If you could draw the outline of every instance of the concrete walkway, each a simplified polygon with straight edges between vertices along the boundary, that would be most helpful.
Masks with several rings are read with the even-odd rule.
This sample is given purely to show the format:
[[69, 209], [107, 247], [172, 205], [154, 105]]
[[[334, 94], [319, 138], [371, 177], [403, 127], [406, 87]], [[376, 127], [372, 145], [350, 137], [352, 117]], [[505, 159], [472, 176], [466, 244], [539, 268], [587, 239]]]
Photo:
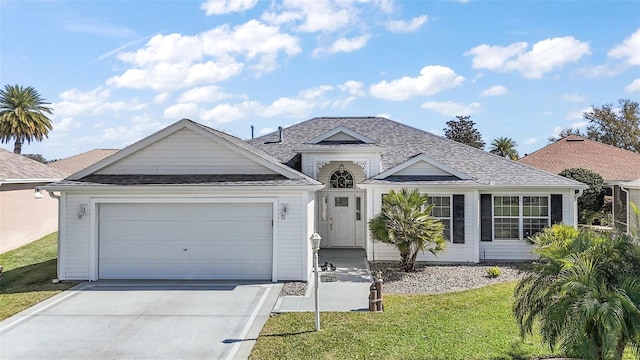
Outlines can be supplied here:
[[[369, 288], [372, 283], [372, 279], [365, 253], [363, 249], [321, 249], [319, 253], [319, 265], [326, 263], [335, 265], [336, 270], [319, 271], [320, 282], [319, 287], [319, 297], [320, 311], [342, 312], [347, 311], [367, 311], [369, 304]], [[314, 292], [314, 282], [313, 277], [309, 282], [305, 296], [283, 296], [278, 299], [272, 312], [306, 312], [315, 310]]]

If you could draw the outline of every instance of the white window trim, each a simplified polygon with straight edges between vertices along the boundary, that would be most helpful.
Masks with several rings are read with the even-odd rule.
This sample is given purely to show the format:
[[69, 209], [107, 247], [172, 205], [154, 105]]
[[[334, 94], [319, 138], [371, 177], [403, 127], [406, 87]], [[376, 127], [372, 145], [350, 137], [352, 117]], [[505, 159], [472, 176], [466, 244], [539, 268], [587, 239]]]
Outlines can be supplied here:
[[[548, 199], [547, 202], [548, 213], [547, 220], [547, 227], [551, 226], [551, 198], [550, 194], [522, 194], [518, 195], [514, 194], [499, 194], [492, 194], [491, 210], [492, 214], [492, 240], [500, 242], [505, 241], [514, 241], [525, 240], [523, 235], [524, 231], [524, 220], [525, 216], [523, 214], [523, 197], [545, 197]], [[519, 238], [497, 238], [495, 230], [495, 222], [496, 216], [494, 211], [495, 209], [495, 197], [519, 197], [519, 213], [518, 218], [519, 234]], [[500, 216], [500, 218], [515, 218], [515, 216]], [[526, 217], [529, 218], [541, 219], [544, 217]]]
[[443, 219], [448, 220], [449, 220], [449, 238], [445, 238], [447, 242], [453, 243], [452, 239], [453, 235], [453, 195], [448, 195], [438, 194], [432, 195], [427, 193], [428, 197], [431, 198], [449, 198], [449, 209], [450, 207], [449, 217], [436, 217], [431, 214], [429, 215], [432, 217], [439, 220]]

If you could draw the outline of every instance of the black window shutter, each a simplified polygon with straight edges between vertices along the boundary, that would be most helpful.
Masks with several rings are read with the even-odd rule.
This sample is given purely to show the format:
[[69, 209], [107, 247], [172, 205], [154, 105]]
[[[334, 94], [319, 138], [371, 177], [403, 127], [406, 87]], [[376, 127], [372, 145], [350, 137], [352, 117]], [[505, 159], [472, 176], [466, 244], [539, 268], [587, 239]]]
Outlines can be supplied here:
[[551, 197], [551, 222], [552, 226], [554, 224], [561, 223], [563, 219], [562, 216], [563, 205], [562, 202], [562, 194], [552, 194]]
[[465, 244], [465, 235], [464, 212], [464, 195], [453, 195], [453, 237], [452, 242]]
[[481, 228], [481, 241], [492, 241], [492, 194], [480, 194], [480, 206]]

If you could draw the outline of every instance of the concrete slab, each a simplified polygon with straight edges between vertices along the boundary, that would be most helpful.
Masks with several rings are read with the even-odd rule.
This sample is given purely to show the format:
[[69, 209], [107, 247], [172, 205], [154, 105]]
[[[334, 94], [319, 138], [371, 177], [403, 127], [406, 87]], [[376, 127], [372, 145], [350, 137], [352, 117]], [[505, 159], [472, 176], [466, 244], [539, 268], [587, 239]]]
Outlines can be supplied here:
[[248, 357], [261, 329], [268, 317], [281, 289], [282, 284], [219, 283], [201, 282], [118, 282], [101, 281], [93, 283], [85, 283], [24, 311], [0, 323], [0, 358], [5, 359], [185, 359], [240, 359]]
[[[373, 280], [368, 264], [365, 253], [363, 249], [321, 249], [319, 253], [319, 264], [323, 265], [327, 263], [327, 271], [319, 271], [319, 303], [320, 311], [368, 311], [369, 303], [369, 288]], [[315, 299], [313, 295], [314, 279], [312, 278], [308, 285], [305, 296], [284, 296], [279, 298], [274, 307], [273, 312], [302, 312], [315, 311]], [[335, 266], [335, 270], [330, 270], [331, 263]]]

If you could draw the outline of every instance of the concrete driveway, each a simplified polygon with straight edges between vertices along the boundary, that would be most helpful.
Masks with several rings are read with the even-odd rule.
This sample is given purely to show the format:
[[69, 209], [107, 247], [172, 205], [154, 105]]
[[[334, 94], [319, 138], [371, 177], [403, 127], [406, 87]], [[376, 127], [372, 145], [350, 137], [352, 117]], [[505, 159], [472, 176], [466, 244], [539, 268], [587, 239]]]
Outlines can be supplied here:
[[0, 323], [0, 359], [242, 359], [248, 357], [258, 335], [276, 301], [282, 284], [259, 284], [216, 282], [179, 281], [145, 282], [100, 281], [92, 283], [84, 283], [45, 301]]

